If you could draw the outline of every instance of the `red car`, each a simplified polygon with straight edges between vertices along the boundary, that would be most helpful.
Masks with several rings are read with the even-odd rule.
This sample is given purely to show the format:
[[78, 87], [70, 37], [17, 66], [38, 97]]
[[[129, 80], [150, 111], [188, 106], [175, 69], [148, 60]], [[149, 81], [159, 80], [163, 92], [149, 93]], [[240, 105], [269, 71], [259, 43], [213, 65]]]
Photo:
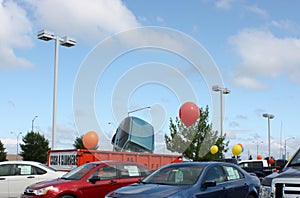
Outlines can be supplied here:
[[25, 190], [21, 198], [83, 198], [104, 197], [108, 193], [116, 189], [139, 181], [139, 179], [144, 177], [151, 173], [151, 170], [140, 164], [132, 162], [110, 161], [100, 161], [96, 162], [91, 162], [78, 167], [67, 173], [58, 179], [50, 180], [41, 182], [28, 186]]

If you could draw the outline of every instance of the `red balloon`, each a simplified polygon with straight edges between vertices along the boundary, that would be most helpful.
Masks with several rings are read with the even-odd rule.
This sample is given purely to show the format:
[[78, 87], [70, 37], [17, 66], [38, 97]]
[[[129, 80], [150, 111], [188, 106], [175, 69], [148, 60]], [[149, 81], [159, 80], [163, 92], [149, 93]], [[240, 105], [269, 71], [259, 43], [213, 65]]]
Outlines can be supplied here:
[[90, 131], [88, 132], [84, 135], [82, 140], [83, 142], [84, 147], [87, 149], [91, 149], [97, 146], [98, 142], [98, 136], [96, 132], [94, 131]]
[[269, 160], [269, 164], [271, 164], [271, 165], [275, 163], [273, 162], [275, 162], [273, 158], [270, 158]]
[[257, 157], [258, 160], [261, 160], [262, 158], [261, 154], [260, 156], [259, 154]]
[[200, 115], [199, 107], [194, 103], [192, 102], [185, 102], [180, 108], [179, 112], [179, 116], [181, 120], [184, 124], [184, 125], [188, 127], [192, 125], [196, 122]]

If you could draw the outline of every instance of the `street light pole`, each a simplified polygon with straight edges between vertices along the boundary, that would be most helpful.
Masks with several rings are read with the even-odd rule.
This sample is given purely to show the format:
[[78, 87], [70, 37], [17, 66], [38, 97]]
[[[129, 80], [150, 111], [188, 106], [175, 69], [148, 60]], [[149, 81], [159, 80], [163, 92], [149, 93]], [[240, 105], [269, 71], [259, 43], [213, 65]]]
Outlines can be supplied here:
[[270, 160], [271, 155], [270, 157], [270, 119], [273, 119], [274, 117], [274, 115], [266, 113], [264, 113], [263, 116], [264, 117], [268, 119], [268, 157]]
[[[258, 155], [259, 145], [259, 141], [257, 139], [256, 146], [256, 153], [258, 157]], [[262, 141], [260, 143], [261, 144], [264, 142]], [[254, 141], [253, 143], [255, 143]]]
[[17, 135], [15, 132], [10, 132], [10, 133], [15, 135], [17, 138], [17, 145], [15, 146], [17, 146], [16, 150], [17, 154], [16, 156], [16, 160], [18, 160], [19, 152], [18, 148], [19, 146], [19, 142], [18, 144], [19, 137], [22, 133], [23, 132], [19, 132]]
[[39, 116], [35, 116], [32, 120], [32, 130], [31, 130], [33, 133], [34, 123], [35, 119]]
[[291, 139], [295, 139], [295, 137], [290, 137], [285, 139], [285, 144], [284, 149], [285, 147], [285, 153], [284, 160], [288, 159], [287, 158], [287, 142], [286, 144], [287, 140]]
[[129, 115], [129, 114], [135, 112], [146, 109], [150, 109], [152, 107], [148, 106], [146, 107], [145, 107], [137, 109], [130, 111], [128, 111], [128, 117]]
[[71, 47], [75, 45], [76, 44], [76, 40], [73, 38], [67, 36], [60, 38], [59, 36], [55, 36], [53, 32], [50, 32], [46, 30], [42, 30], [38, 32], [38, 39], [40, 39], [46, 41], [55, 40], [55, 45], [54, 64], [54, 78], [53, 97], [53, 110], [52, 129], [52, 150], [56, 149], [55, 148], [56, 136], [56, 106], [57, 90], [57, 86], [58, 66], [58, 56], [59, 44], [66, 47]]
[[220, 135], [222, 138], [223, 134], [223, 94], [229, 94], [230, 92], [230, 90], [226, 88], [218, 87], [220, 86], [216, 85], [212, 87], [212, 90], [218, 92], [220, 92]]

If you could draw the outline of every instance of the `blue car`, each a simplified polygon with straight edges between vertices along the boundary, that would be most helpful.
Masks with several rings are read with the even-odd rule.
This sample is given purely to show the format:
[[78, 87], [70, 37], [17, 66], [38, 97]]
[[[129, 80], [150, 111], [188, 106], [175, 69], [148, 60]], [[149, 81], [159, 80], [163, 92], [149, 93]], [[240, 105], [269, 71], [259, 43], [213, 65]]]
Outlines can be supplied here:
[[125, 198], [129, 197], [140, 198], [187, 198], [191, 197], [208, 198], [258, 198], [260, 184], [260, 180], [254, 175], [248, 173], [236, 165], [231, 163], [221, 162], [184, 162], [180, 163], [176, 163], [167, 165], [157, 170], [136, 184], [120, 188], [106, 195], [106, 198]]

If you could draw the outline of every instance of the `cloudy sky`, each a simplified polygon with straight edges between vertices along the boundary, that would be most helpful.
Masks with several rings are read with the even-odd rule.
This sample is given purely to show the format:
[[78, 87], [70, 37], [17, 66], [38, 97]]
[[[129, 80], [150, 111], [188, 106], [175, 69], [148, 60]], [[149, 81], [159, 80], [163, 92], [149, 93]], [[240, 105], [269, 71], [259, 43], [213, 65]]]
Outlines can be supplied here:
[[167, 1], [71, 0], [0, 0], [0, 61], [1, 91], [0, 104], [1, 112], [0, 138], [9, 153], [16, 153], [16, 136], [21, 132], [23, 137], [31, 128], [48, 138], [51, 146], [52, 135], [54, 60], [55, 41], [47, 42], [37, 39], [37, 32], [43, 29], [50, 31], [60, 38], [68, 36], [76, 39], [76, 46], [68, 48], [59, 45], [58, 66], [56, 133], [56, 149], [71, 148], [75, 138], [89, 130], [97, 131], [100, 138], [99, 145], [101, 149], [111, 149], [109, 142], [115, 126], [131, 111], [142, 108], [143, 110], [130, 114], [151, 122], [155, 126], [157, 152], [165, 151], [162, 144], [163, 135], [168, 132], [169, 118], [175, 119], [182, 103], [187, 100], [194, 101], [200, 107], [209, 106], [213, 125], [218, 131], [220, 127], [220, 103], [219, 93], [212, 91], [211, 86], [216, 83], [231, 90], [229, 95], [223, 95], [224, 119], [223, 128], [231, 147], [240, 142], [244, 147], [243, 158], [258, 153], [266, 157], [268, 150], [268, 121], [262, 117], [262, 113], [271, 113], [276, 117], [271, 120], [270, 134], [271, 154], [277, 158], [284, 152], [285, 142], [287, 151], [291, 155], [297, 147], [300, 138], [297, 124], [300, 96], [300, 39], [300, 16], [298, 12], [299, 2], [295, 0], [282, 1], [218, 0]]

